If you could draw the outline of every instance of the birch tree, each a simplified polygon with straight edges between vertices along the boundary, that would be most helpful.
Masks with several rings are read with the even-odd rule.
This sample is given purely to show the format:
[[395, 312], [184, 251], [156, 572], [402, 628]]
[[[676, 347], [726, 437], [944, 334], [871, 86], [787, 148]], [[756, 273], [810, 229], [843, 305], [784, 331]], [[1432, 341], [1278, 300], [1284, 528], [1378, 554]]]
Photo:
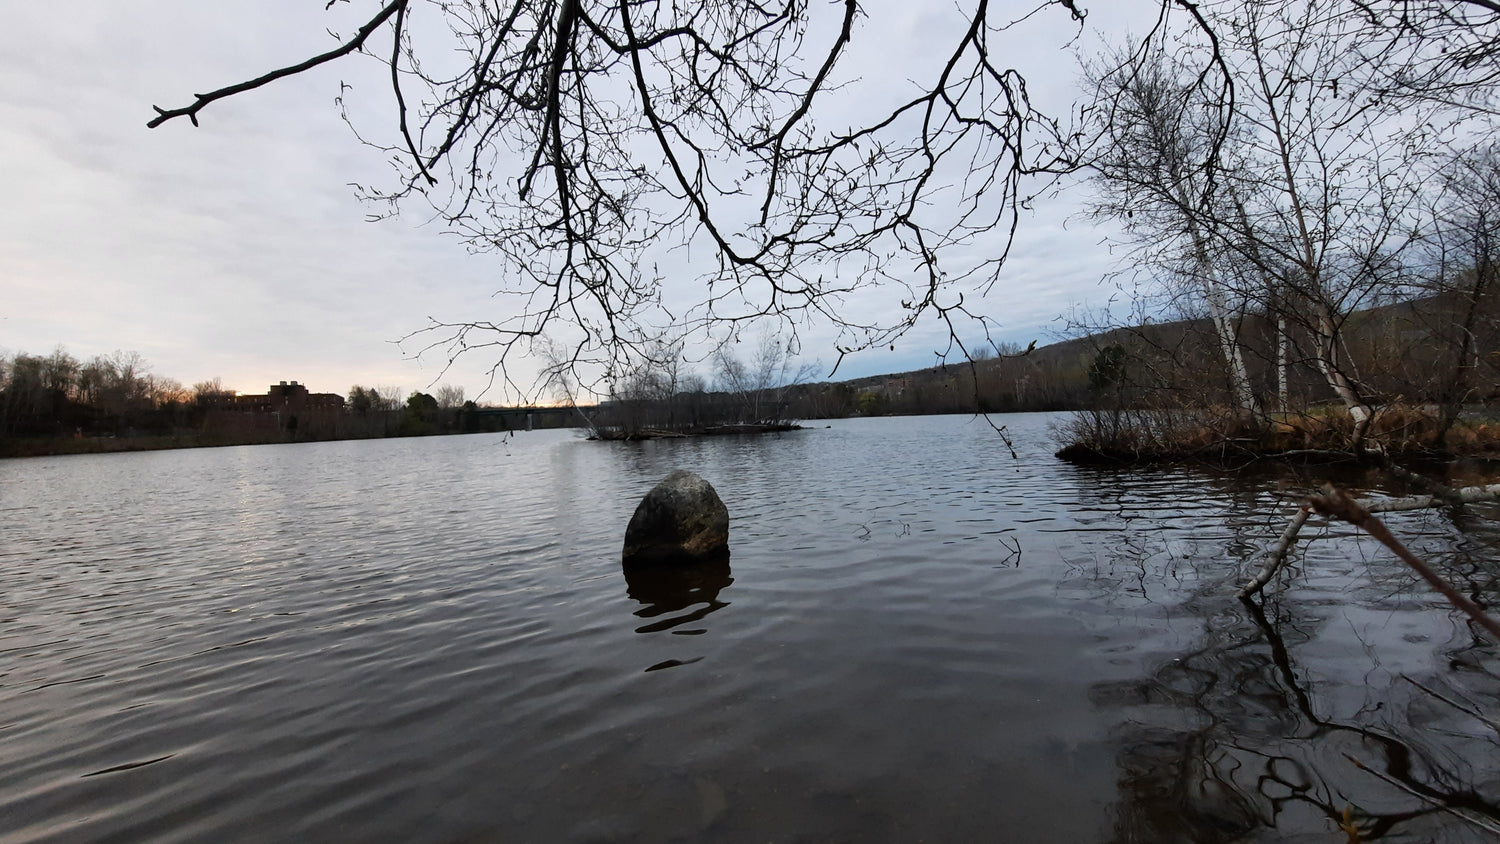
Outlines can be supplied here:
[[[1183, 90], [1170, 92], [1163, 110], [1172, 123], [1197, 121], [1189, 134], [1197, 143], [1180, 147], [1189, 161], [1183, 178], [1166, 166], [1149, 167], [1137, 181], [1154, 180], [1150, 194], [1165, 206], [1166, 219], [1146, 217], [1158, 234], [1189, 243], [1192, 257], [1208, 255], [1221, 290], [1235, 277], [1243, 281], [1232, 290], [1291, 333], [1302, 334], [1305, 360], [1315, 367], [1353, 422], [1352, 445], [1361, 447], [1374, 411], [1367, 391], [1343, 349], [1343, 328], [1351, 313], [1402, 287], [1409, 280], [1410, 254], [1420, 235], [1420, 200], [1436, 159], [1433, 149], [1465, 131], [1468, 116], [1431, 109], [1411, 111], [1411, 102], [1385, 94], [1389, 74], [1369, 51], [1369, 37], [1387, 30], [1355, 4], [1326, 0], [1294, 3], [1228, 0], [1200, 6], [1191, 22], [1162, 27], [1111, 72], [1140, 89], [1158, 68], [1216, 68], [1220, 73], [1177, 73]], [[1420, 33], [1406, 33], [1408, 58], [1439, 48]], [[1133, 127], [1144, 118], [1121, 110], [1118, 119]], [[1190, 195], [1173, 194], [1176, 183], [1197, 189]], [[1115, 210], [1128, 214], [1135, 207], [1116, 202]], [[1199, 250], [1195, 237], [1209, 241]]]
[[1244, 314], [1247, 297], [1236, 292], [1223, 276], [1214, 254], [1223, 238], [1218, 216], [1202, 212], [1205, 207], [1218, 201], [1201, 165], [1214, 142], [1214, 105], [1196, 99], [1201, 90], [1179, 77], [1186, 71], [1171, 59], [1143, 64], [1128, 50], [1088, 69], [1099, 107], [1096, 130], [1100, 147], [1089, 163], [1101, 194], [1094, 204], [1095, 213], [1118, 218], [1136, 247], [1131, 256], [1165, 277], [1179, 279], [1192, 297], [1206, 305], [1224, 363], [1232, 400], [1241, 414], [1253, 417], [1259, 410], [1238, 337], [1238, 323]]

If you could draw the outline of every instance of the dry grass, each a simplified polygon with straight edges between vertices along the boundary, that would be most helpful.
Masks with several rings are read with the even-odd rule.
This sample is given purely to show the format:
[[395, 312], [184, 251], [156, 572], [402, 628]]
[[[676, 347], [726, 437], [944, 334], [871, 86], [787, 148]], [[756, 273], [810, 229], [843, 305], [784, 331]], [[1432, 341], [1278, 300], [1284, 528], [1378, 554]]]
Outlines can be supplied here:
[[[1196, 409], [1125, 409], [1080, 411], [1053, 431], [1062, 458], [1083, 462], [1096, 460], [1129, 462], [1189, 459], [1238, 461], [1247, 457], [1344, 452], [1352, 450], [1354, 423], [1343, 406], [1330, 405], [1249, 420], [1221, 408]], [[1425, 456], [1443, 453], [1468, 456], [1500, 456], [1500, 422], [1481, 419], [1460, 420], [1449, 429], [1442, 445], [1436, 443], [1441, 421], [1434, 409], [1406, 404], [1390, 404], [1377, 409], [1365, 442], [1378, 444], [1387, 455]]]
[[1133, 462], [1188, 457], [1212, 450], [1227, 442], [1244, 440], [1242, 426], [1229, 415], [1209, 410], [1159, 409], [1108, 409], [1079, 411], [1053, 430], [1054, 441], [1061, 447], [1058, 456], [1077, 461], [1104, 460]]

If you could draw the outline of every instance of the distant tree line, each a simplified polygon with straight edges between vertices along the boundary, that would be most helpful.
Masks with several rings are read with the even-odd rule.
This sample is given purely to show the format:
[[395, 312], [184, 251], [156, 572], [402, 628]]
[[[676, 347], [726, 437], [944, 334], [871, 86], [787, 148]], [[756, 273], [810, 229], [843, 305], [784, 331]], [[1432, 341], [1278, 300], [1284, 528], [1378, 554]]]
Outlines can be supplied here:
[[320, 396], [308, 402], [305, 389], [295, 388], [286, 396], [239, 396], [216, 378], [185, 387], [176, 380], [154, 374], [148, 362], [136, 351], [119, 351], [82, 360], [60, 347], [45, 356], [22, 352], [0, 357], [0, 455], [364, 437], [409, 436], [504, 429], [504, 420], [487, 414], [472, 401], [465, 401], [464, 388], [447, 384], [408, 396], [398, 387], [352, 387], [347, 398]]
[[153, 374], [148, 364], [138, 352], [118, 351], [110, 355], [96, 355], [82, 362], [60, 347], [44, 357], [20, 352], [0, 359], [0, 437], [66, 436], [80, 432], [92, 435], [125, 435], [140, 431], [162, 431], [190, 423], [194, 408], [193, 393], [174, 380]]
[[[1288, 341], [1274, 314], [1239, 314], [1232, 322], [1233, 338], [1261, 414], [1247, 421], [1237, 408], [1235, 375], [1223, 364], [1220, 326], [1206, 313], [1196, 313], [1183, 302], [1176, 320], [1145, 319], [1138, 325], [1110, 328], [1031, 350], [1012, 344], [971, 344], [969, 360], [918, 370], [830, 383], [809, 381], [816, 368], [797, 363], [786, 342], [764, 337], [743, 360], [725, 348], [708, 357], [708, 376], [694, 369], [679, 346], [655, 346], [612, 380], [610, 392], [590, 419], [602, 432], [689, 431], [718, 426], [857, 416], [1072, 411], [1116, 415], [1107, 425], [1123, 426], [1143, 412], [1194, 411], [1173, 416], [1221, 436], [1259, 425], [1285, 426], [1311, 413], [1318, 427], [1328, 427], [1328, 405], [1339, 406], [1316, 359], [1296, 339]], [[1405, 287], [1405, 299], [1352, 312], [1340, 322], [1340, 368], [1355, 374], [1367, 394], [1404, 407], [1423, 406], [1430, 412], [1420, 429], [1429, 442], [1454, 420], [1459, 409], [1500, 397], [1500, 298], [1454, 290], [1451, 281]], [[1459, 283], [1490, 290], [1469, 271], [1457, 271]]]
[[[646, 431], [687, 432], [728, 427], [784, 425], [796, 420], [861, 416], [1065, 410], [1083, 408], [1093, 399], [1086, 372], [1091, 348], [1084, 340], [1028, 351], [1016, 345], [1000, 344], [972, 349], [972, 360], [923, 370], [836, 382], [811, 382], [819, 366], [797, 360], [794, 343], [773, 334], [763, 334], [743, 356], [726, 346], [709, 355], [707, 376], [688, 363], [681, 345], [660, 344], [648, 346], [633, 362], [609, 380], [610, 391], [588, 421], [605, 436], [630, 435]], [[564, 388], [562, 397], [571, 401], [573, 395]]]
[[997, 413], [1072, 410], [1087, 407], [1091, 399], [1086, 372], [1092, 351], [1088, 340], [1074, 340], [1030, 350], [1011, 343], [973, 344], [970, 349], [970, 359], [915, 371], [845, 382], [842, 392], [853, 404], [850, 413], [862, 415], [906, 415], [960, 413]]

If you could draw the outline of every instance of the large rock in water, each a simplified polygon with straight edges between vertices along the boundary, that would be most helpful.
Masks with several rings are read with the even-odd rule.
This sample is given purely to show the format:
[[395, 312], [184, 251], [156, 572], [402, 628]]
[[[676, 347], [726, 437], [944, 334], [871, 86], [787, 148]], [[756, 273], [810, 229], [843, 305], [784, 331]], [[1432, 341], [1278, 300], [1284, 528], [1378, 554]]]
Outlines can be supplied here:
[[624, 565], [690, 563], [728, 557], [728, 510], [711, 485], [696, 474], [685, 470], [677, 470], [668, 475], [641, 500], [626, 530], [623, 552]]

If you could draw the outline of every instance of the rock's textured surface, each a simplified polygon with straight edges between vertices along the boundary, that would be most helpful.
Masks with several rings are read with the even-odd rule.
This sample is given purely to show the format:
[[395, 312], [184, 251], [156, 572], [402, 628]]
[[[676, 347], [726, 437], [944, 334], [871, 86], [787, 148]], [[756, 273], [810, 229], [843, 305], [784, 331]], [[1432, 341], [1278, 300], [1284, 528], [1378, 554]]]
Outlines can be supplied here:
[[668, 475], [641, 500], [626, 530], [622, 561], [627, 565], [661, 563], [690, 563], [729, 556], [728, 533], [729, 519], [727, 509], [711, 485], [693, 472], [678, 470]]

